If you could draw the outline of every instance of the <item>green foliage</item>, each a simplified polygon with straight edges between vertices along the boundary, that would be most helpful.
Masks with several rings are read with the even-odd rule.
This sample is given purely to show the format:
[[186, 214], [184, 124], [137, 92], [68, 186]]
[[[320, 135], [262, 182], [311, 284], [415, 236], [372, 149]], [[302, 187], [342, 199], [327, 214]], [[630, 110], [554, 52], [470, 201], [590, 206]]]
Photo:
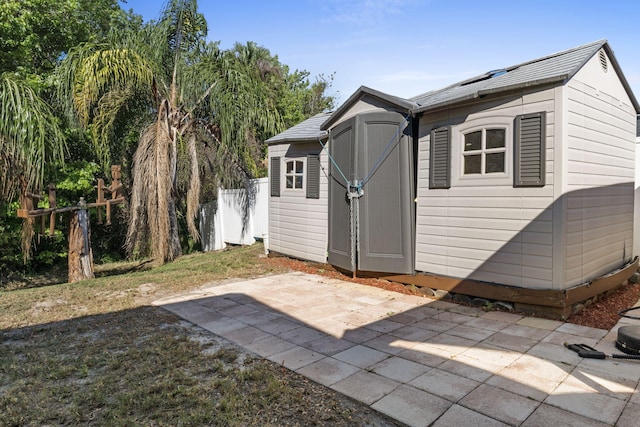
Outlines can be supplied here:
[[78, 161], [65, 165], [67, 166], [63, 169], [64, 179], [57, 182], [57, 189], [60, 190], [76, 193], [85, 196], [89, 194], [92, 191], [95, 184], [95, 175], [100, 170], [100, 166], [96, 163], [83, 161]]
[[0, 276], [5, 277], [9, 276], [9, 272], [21, 267], [22, 265], [22, 256], [20, 246], [21, 221], [14, 215], [18, 206], [16, 203], [10, 204], [6, 204], [0, 203]]
[[18, 76], [3, 72], [0, 76], [0, 199], [11, 200], [16, 193], [18, 186], [18, 178], [20, 174], [24, 175], [30, 189], [41, 188], [47, 164], [51, 162], [60, 164], [63, 160], [63, 156], [65, 145], [64, 137], [57, 120], [49, 105]]
[[[333, 97], [325, 95], [333, 77], [319, 76], [312, 82], [307, 71], [292, 72], [265, 48], [254, 42], [236, 45], [231, 50], [220, 50], [219, 43], [207, 42], [207, 23], [194, 0], [168, 0], [158, 20], [143, 25], [141, 16], [120, 9], [118, 0], [3, 0], [0, 4], [0, 189], [7, 201], [16, 193], [15, 177], [26, 170], [32, 191], [42, 188], [47, 181], [57, 183], [58, 206], [74, 205], [81, 196], [94, 201], [96, 178], [107, 174], [110, 164], [122, 164], [124, 188], [133, 189], [132, 161], [142, 133], [157, 119], [162, 101], [167, 99], [172, 110], [170, 117], [179, 133], [171, 193], [180, 211], [175, 213], [179, 240], [186, 252], [198, 248], [194, 224], [198, 195], [215, 193], [218, 186], [231, 187], [241, 185], [248, 176], [264, 176], [267, 172], [265, 139], [320, 111], [333, 108]], [[120, 259], [122, 241], [114, 236], [121, 233], [129, 217], [128, 212], [116, 208], [111, 226], [92, 230], [100, 243], [93, 247], [100, 260]], [[63, 241], [45, 238], [46, 244], [36, 251], [38, 265], [49, 265], [65, 252]], [[15, 243], [19, 240], [19, 221], [0, 222], [3, 233]], [[55, 229], [65, 231], [66, 225], [60, 215]], [[2, 259], [13, 259], [15, 254], [5, 250]], [[194, 185], [195, 174], [203, 185]], [[196, 136], [196, 148], [189, 136]]]
[[[29, 264], [24, 265], [20, 244], [22, 219], [15, 217], [19, 205], [15, 202], [10, 204], [0, 204], [0, 287], [5, 284], [4, 281], [10, 280], [13, 272], [29, 273], [40, 270], [48, 270], [55, 266], [65, 264], [67, 255], [66, 240], [62, 231], [58, 229], [52, 237], [46, 235], [37, 237], [37, 244], [33, 244], [32, 258]], [[41, 226], [37, 225], [39, 232]]]
[[285, 80], [285, 85], [282, 87], [278, 105], [281, 110], [287, 128], [295, 125], [308, 118], [321, 112], [334, 110], [335, 106], [335, 97], [325, 94], [331, 86], [334, 76], [332, 74], [327, 77], [321, 74], [315, 78], [315, 82], [311, 83], [310, 78], [310, 73], [305, 70], [296, 70], [295, 72], [288, 74]]
[[119, 8], [118, 0], [4, 0], [0, 4], [0, 71], [19, 71], [29, 74], [39, 74], [53, 70], [62, 55], [79, 42], [100, 38], [106, 35], [111, 25], [123, 25], [135, 17], [130, 14], [128, 19], [126, 13]]

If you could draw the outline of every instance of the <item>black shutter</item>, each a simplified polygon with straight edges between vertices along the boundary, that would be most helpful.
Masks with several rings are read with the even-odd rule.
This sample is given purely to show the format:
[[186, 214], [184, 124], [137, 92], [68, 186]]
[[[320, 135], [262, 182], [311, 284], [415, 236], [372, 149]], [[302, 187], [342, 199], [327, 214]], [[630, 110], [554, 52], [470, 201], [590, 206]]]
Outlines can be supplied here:
[[514, 156], [514, 187], [539, 187], [545, 185], [545, 140], [546, 112], [535, 113], [516, 116], [515, 121]]
[[306, 198], [313, 199], [320, 199], [320, 156], [317, 154], [308, 154], [307, 157], [307, 171], [306, 194]]
[[269, 175], [270, 181], [270, 191], [272, 197], [280, 197], [280, 176], [281, 164], [280, 157], [271, 157], [270, 177]]
[[449, 127], [432, 130], [430, 140], [430, 164], [429, 189], [446, 189], [450, 188], [451, 151], [450, 134], [450, 129]]

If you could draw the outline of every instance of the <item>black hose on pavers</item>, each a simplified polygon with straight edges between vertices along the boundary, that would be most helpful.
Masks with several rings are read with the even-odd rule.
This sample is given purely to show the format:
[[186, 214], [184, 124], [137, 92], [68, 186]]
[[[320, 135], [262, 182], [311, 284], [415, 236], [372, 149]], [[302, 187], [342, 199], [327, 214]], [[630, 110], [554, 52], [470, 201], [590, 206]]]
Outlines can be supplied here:
[[640, 320], [640, 316], [634, 316], [626, 314], [627, 313], [631, 311], [638, 310], [640, 310], [640, 306], [636, 306], [638, 307], [633, 307], [622, 310], [618, 312], [618, 315], [622, 317], [629, 318], [637, 320]]
[[607, 354], [585, 344], [574, 344], [564, 343], [564, 346], [573, 351], [577, 353], [580, 357], [594, 359], [617, 359], [636, 360], [640, 360], [640, 355], [634, 354]]
[[[640, 360], [640, 326], [628, 325], [618, 327], [617, 338], [614, 346], [625, 354], [606, 354], [591, 347], [585, 344], [564, 344], [567, 348], [577, 353], [580, 357], [598, 359], [613, 359]], [[623, 317], [638, 320], [640, 320], [640, 316], [629, 315], [628, 313], [635, 310], [640, 310], [640, 306], [620, 310], [617, 314]]]

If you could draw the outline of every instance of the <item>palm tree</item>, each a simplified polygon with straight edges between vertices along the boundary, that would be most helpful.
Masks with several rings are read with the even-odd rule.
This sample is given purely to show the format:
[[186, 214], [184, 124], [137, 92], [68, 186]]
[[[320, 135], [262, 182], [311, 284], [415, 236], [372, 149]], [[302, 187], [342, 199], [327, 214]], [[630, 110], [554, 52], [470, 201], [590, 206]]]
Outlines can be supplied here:
[[62, 162], [65, 148], [65, 140], [62, 132], [57, 125], [57, 120], [46, 102], [35, 93], [26, 82], [14, 74], [6, 73], [0, 75], [0, 200], [9, 201], [13, 199], [19, 188], [19, 176], [24, 175], [28, 186], [31, 190], [42, 188], [46, 163], [52, 161]]
[[[64, 163], [65, 139], [63, 133], [57, 124], [57, 120], [47, 103], [23, 80], [15, 74], [3, 73], [0, 77], [0, 204], [12, 201], [19, 189], [21, 176], [31, 192], [37, 193], [38, 189], [42, 189], [46, 164], [52, 162], [60, 164]], [[33, 218], [24, 218], [23, 223], [21, 241], [24, 263], [29, 259], [32, 239], [34, 235]]]
[[[117, 123], [133, 113], [145, 115], [147, 124], [141, 132], [131, 167], [133, 184], [130, 201], [131, 212], [126, 243], [128, 253], [143, 253], [147, 251], [159, 262], [168, 262], [181, 255], [178, 225], [179, 206], [185, 205], [187, 226], [192, 237], [197, 240], [198, 233], [195, 221], [201, 191], [202, 159], [203, 146], [209, 150], [208, 163], [218, 182], [224, 184], [249, 173], [243, 143], [254, 128], [258, 127], [268, 132], [277, 132], [282, 126], [267, 79], [274, 72], [261, 61], [244, 60], [238, 52], [220, 50], [217, 43], [206, 43], [207, 28], [205, 19], [197, 10], [197, 0], [171, 0], [164, 9], [158, 22], [153, 22], [136, 34], [117, 34], [106, 44], [87, 43], [71, 51], [60, 67], [60, 99], [65, 100], [82, 126], [91, 132], [94, 145], [106, 168], [116, 147], [113, 142]], [[248, 44], [247, 52], [259, 50]]]

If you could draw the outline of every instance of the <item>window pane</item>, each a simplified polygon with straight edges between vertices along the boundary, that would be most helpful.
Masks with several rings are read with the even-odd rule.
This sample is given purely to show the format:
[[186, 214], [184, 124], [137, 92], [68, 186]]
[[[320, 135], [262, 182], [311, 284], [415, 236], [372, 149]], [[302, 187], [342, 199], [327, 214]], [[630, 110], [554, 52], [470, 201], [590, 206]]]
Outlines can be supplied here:
[[482, 148], [482, 131], [478, 131], [470, 133], [464, 135], [465, 144], [464, 147], [464, 151], [468, 151], [479, 150]]
[[501, 148], [505, 147], [505, 129], [486, 129], [486, 148], [488, 149], [497, 148]]
[[286, 176], [286, 188], [293, 188], [293, 176]]
[[481, 174], [481, 155], [470, 155], [464, 157], [464, 174]]
[[295, 187], [296, 189], [300, 189], [302, 188], [303, 178], [302, 176], [295, 176]]
[[486, 154], [486, 173], [505, 172], [505, 155], [504, 151], [499, 153], [492, 153]]
[[288, 161], [286, 164], [286, 173], [289, 174], [293, 173], [294, 162], [292, 161]]
[[296, 161], [296, 174], [300, 174], [303, 173], [303, 162], [301, 161]]

